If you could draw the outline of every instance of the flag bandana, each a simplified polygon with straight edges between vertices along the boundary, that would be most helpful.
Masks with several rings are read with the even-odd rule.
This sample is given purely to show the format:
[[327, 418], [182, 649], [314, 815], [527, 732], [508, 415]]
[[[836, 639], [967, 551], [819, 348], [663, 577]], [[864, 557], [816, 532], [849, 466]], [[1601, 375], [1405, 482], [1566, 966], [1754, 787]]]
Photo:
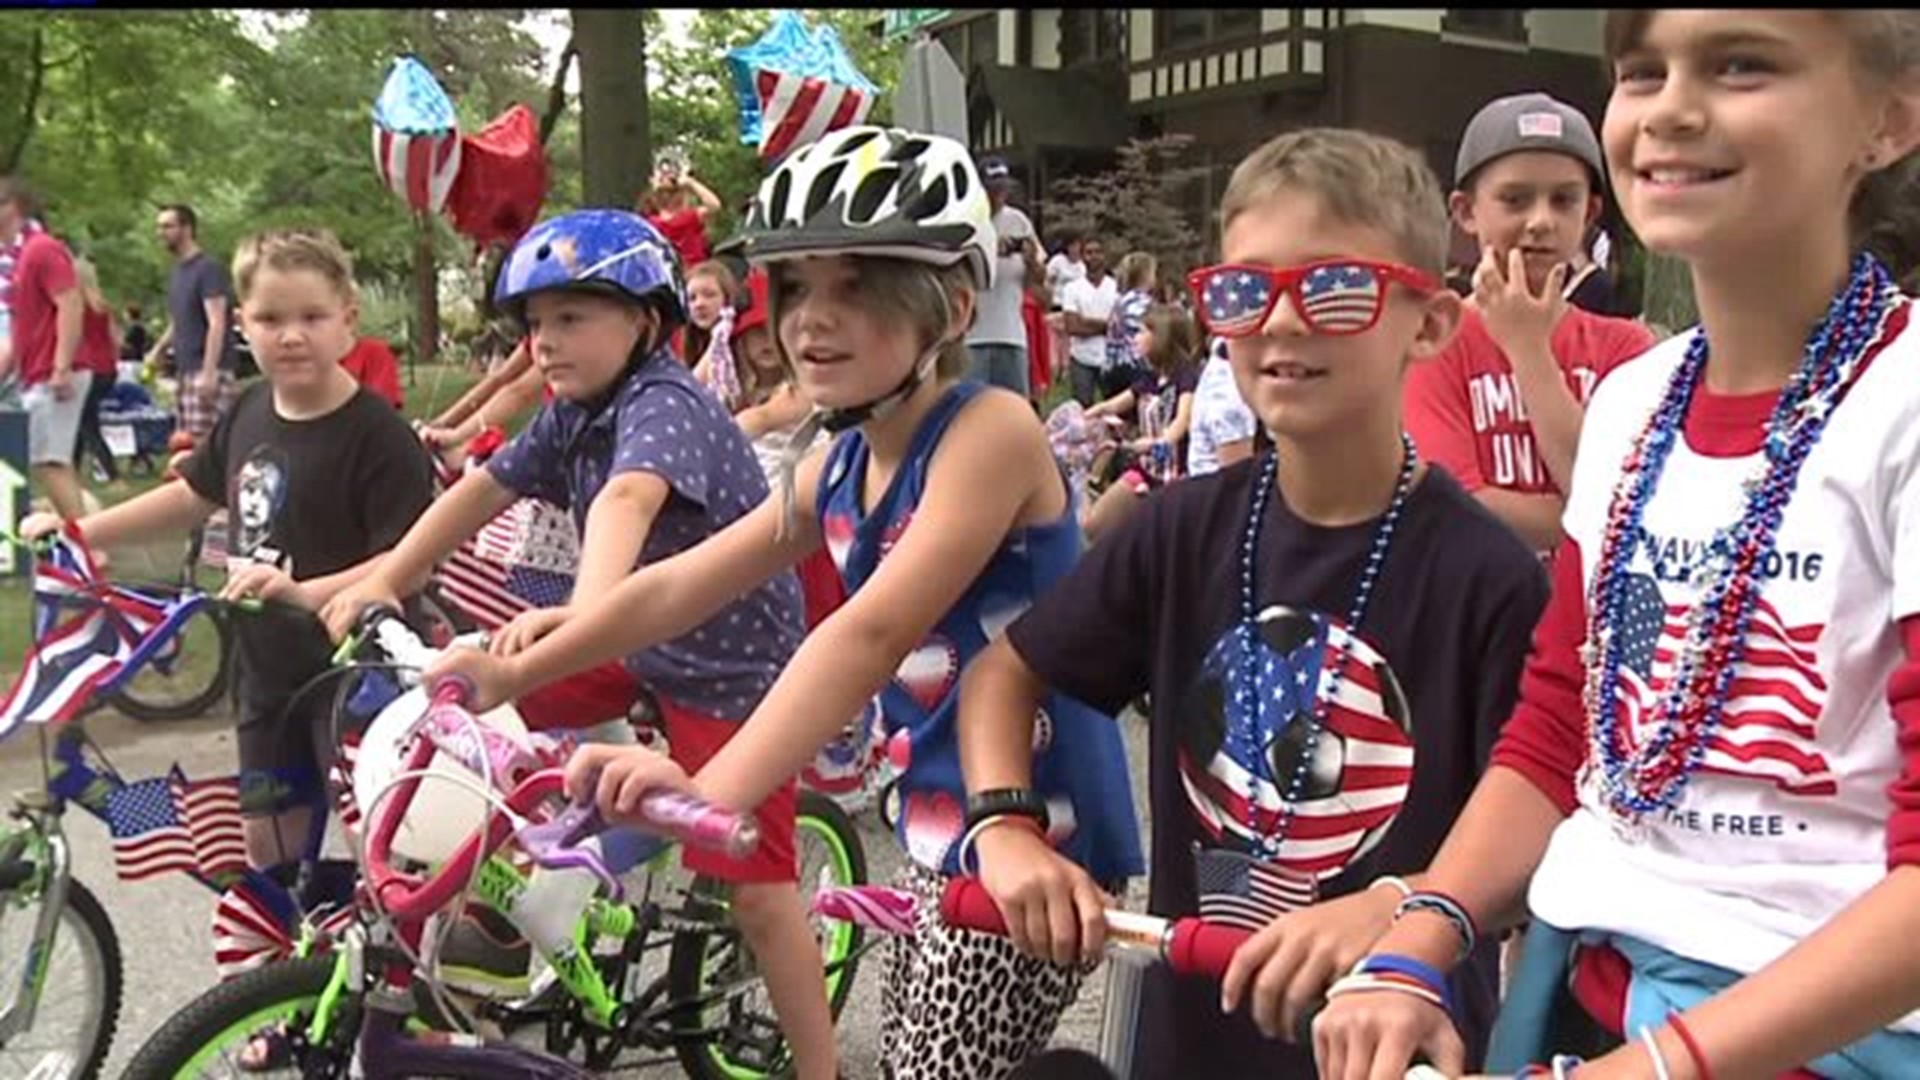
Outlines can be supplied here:
[[58, 537], [47, 555], [36, 561], [34, 577], [34, 639], [18, 679], [0, 702], [0, 739], [25, 723], [56, 724], [80, 714], [97, 694], [108, 693], [147, 664], [168, 665], [178, 653], [178, 630], [204, 600], [201, 596], [161, 597], [103, 581], [88, 549], [72, 534]]

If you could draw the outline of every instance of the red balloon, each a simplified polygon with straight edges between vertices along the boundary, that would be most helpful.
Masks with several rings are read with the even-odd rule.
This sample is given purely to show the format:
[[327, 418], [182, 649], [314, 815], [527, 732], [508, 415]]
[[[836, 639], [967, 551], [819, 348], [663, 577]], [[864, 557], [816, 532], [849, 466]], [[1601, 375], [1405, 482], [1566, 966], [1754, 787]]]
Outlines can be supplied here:
[[476, 135], [462, 136], [462, 163], [445, 206], [455, 228], [481, 245], [491, 243], [512, 244], [535, 223], [547, 188], [548, 169], [533, 113], [524, 105], [513, 106]]

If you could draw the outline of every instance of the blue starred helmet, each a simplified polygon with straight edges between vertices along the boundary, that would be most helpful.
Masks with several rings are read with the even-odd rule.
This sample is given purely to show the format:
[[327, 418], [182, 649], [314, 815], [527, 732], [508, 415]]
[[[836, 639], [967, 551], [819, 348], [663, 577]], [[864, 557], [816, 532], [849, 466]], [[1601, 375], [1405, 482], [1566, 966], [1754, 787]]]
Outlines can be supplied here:
[[659, 312], [668, 333], [684, 320], [683, 288], [674, 248], [651, 224], [632, 212], [608, 209], [588, 209], [565, 214], [539, 223], [517, 242], [501, 270], [494, 291], [495, 305], [523, 321], [526, 299], [535, 293], [556, 289], [583, 289], [603, 291], [634, 300]]

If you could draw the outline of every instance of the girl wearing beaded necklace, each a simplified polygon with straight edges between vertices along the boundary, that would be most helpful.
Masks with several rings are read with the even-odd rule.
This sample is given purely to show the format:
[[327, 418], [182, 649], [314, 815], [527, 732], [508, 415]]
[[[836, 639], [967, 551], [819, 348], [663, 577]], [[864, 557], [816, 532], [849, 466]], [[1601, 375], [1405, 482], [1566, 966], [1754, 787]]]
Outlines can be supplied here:
[[[1597, 392], [1583, 429], [1552, 600], [1493, 766], [1425, 878], [1427, 903], [1408, 905], [1372, 955], [1448, 965], [1462, 941], [1532, 913], [1528, 948], [1487, 1064], [1587, 1078], [1825, 1077], [1830, 1080], [1911, 1075], [1920, 1047], [1920, 746], [1920, 341], [1893, 275], [1910, 270], [1914, 248], [1894, 215], [1920, 146], [1920, 14], [1886, 11], [1613, 12], [1606, 33], [1616, 82], [1603, 133], [1612, 181], [1631, 224], [1649, 247], [1688, 260], [1702, 324], [1623, 368]], [[1418, 1049], [1457, 1073], [1463, 1055], [1443, 1012], [1415, 995], [1377, 985], [1339, 996], [1315, 1025], [1323, 1076], [1389, 1075]], [[1547, 1004], [1569, 980], [1580, 1006], [1623, 1047], [1587, 1063], [1548, 1053], [1575, 1021]]]

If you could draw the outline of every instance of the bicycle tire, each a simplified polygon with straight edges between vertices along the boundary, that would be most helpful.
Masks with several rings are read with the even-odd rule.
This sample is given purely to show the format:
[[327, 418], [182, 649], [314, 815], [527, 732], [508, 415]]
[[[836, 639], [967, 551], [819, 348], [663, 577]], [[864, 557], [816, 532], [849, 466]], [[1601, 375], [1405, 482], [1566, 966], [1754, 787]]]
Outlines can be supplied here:
[[[146, 722], [170, 722], [200, 717], [213, 708], [227, 692], [233, 659], [233, 629], [228, 618], [211, 605], [202, 605], [180, 630], [180, 648], [186, 648], [185, 640], [203, 620], [212, 627], [218, 655], [206, 683], [188, 682], [180, 695], [166, 698], [150, 696], [143, 680], [147, 672], [137, 673], [107, 697], [107, 702], [129, 717]], [[173, 586], [144, 587], [155, 593], [175, 596], [181, 590]]]
[[[204, 1077], [211, 1057], [227, 1045], [242, 1046], [263, 1028], [279, 1020], [311, 1014], [333, 974], [337, 957], [327, 954], [268, 964], [212, 987], [167, 1020], [132, 1057], [123, 1080], [173, 1080]], [[243, 1075], [237, 1064], [232, 1075]]]
[[[87, 1034], [77, 1068], [66, 1074], [81, 1080], [94, 1080], [99, 1076], [116, 1030], [122, 1006], [123, 968], [121, 952], [112, 923], [98, 899], [80, 881], [69, 879], [61, 922], [55, 934], [70, 934], [82, 949], [92, 951], [98, 959], [101, 985], [97, 993], [89, 994], [96, 1013]], [[51, 958], [40, 991], [44, 1003], [48, 985], [61, 976], [52, 968], [56, 961]], [[0, 1058], [19, 1049], [16, 1045], [0, 1050]], [[48, 1011], [43, 1009], [36, 1016], [47, 1017]]]
[[[867, 864], [863, 843], [850, 817], [835, 801], [816, 792], [803, 789], [798, 792], [796, 823], [796, 850], [809, 834], [826, 842], [835, 885], [855, 885], [867, 882]], [[674, 934], [669, 952], [668, 994], [671, 1001], [696, 999], [708, 987], [709, 959], [717, 953], [722, 961], [747, 955], [736, 930], [704, 927], [679, 930]], [[841, 963], [840, 969], [828, 973], [828, 1001], [836, 1024], [852, 988], [864, 932], [846, 921], [829, 923], [823, 958], [828, 964]], [[692, 1080], [734, 1080], [775, 1075], [733, 1062], [713, 1038], [678, 1039], [674, 1049], [684, 1071]], [[724, 902], [726, 884], [698, 876], [690, 887], [695, 897]], [[704, 1011], [692, 1006], [676, 1011], [674, 1026], [695, 1031], [707, 1025]], [[744, 1018], [729, 1004], [729, 1023], [773, 1024], [771, 1015]], [[803, 901], [814, 884], [805, 880], [806, 868], [801, 868]], [[774, 1057], [784, 1059], [784, 1039]]]

